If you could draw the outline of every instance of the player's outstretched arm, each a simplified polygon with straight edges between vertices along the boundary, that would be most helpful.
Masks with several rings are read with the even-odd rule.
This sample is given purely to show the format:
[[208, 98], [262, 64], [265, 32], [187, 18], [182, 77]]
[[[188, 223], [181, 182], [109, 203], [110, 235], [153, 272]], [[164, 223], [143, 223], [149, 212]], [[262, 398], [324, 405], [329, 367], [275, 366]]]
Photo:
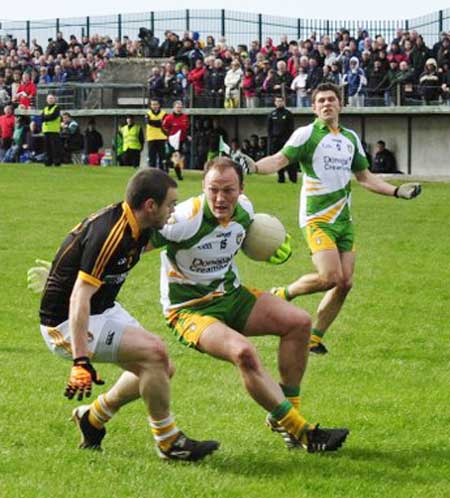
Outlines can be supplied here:
[[368, 170], [362, 170], [364, 171], [355, 172], [355, 176], [359, 184], [371, 191], [382, 195], [393, 196], [409, 200], [418, 196], [421, 192], [421, 185], [417, 183], [406, 183], [397, 187], [385, 181], [381, 178], [373, 174]]
[[261, 159], [255, 163], [256, 173], [261, 174], [269, 174], [274, 173], [289, 165], [290, 161], [281, 151], [275, 154]]
[[36, 293], [42, 293], [44, 289], [49, 273], [51, 265], [51, 262], [45, 260], [37, 259], [34, 261], [38, 265], [28, 269], [27, 274], [27, 288]]
[[246, 174], [268, 174], [276, 172], [289, 164], [289, 160], [280, 152], [262, 159], [256, 162], [249, 156], [241, 152], [236, 159], [243, 169]]

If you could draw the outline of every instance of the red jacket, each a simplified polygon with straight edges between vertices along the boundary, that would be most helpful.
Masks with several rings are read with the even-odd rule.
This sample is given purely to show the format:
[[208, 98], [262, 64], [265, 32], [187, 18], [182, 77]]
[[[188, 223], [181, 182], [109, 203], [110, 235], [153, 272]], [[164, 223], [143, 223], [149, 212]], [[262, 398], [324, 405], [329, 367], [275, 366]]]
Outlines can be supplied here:
[[13, 115], [5, 115], [7, 114], [0, 116], [0, 138], [3, 139], [12, 139], [14, 130], [15, 120], [15, 116]]
[[23, 92], [27, 95], [20, 95], [18, 101], [19, 105], [23, 105], [26, 109], [30, 108], [32, 98], [36, 97], [37, 90], [36, 85], [31, 81], [27, 82], [29, 83], [24, 84], [20, 84], [17, 90], [17, 93]]
[[202, 68], [195, 68], [190, 71], [188, 75], [188, 81], [192, 84], [194, 91], [195, 95], [202, 95], [204, 88], [204, 81], [206, 70], [203, 66]]
[[180, 140], [181, 142], [185, 141], [187, 137], [189, 129], [190, 124], [188, 115], [184, 114], [178, 114], [173, 113], [166, 115], [163, 121], [163, 128], [166, 132], [168, 136], [174, 135], [181, 129]]

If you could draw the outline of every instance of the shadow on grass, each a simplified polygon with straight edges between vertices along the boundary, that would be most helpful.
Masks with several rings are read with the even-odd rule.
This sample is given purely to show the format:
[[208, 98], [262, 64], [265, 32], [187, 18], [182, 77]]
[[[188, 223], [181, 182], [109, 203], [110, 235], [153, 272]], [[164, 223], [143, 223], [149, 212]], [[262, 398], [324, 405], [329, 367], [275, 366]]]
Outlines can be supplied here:
[[379, 479], [385, 482], [389, 481], [398, 486], [410, 484], [430, 484], [439, 479], [447, 479], [450, 466], [450, 448], [420, 448], [416, 447], [390, 451], [381, 449], [355, 448], [345, 448], [337, 452], [333, 452], [317, 454], [308, 454], [303, 451], [291, 451], [287, 453], [289, 459], [279, 452], [275, 459], [268, 459], [267, 454], [247, 453], [236, 453], [230, 457], [225, 454], [218, 453], [212, 458], [207, 459], [203, 464], [222, 473], [235, 474], [241, 477], [283, 476], [283, 478], [320, 478], [359, 479], [374, 481]]

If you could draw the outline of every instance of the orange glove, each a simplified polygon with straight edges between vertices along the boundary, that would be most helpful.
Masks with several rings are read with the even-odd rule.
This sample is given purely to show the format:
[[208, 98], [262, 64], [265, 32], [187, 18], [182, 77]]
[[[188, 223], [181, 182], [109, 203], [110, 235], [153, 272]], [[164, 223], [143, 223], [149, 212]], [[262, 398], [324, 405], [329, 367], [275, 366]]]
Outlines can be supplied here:
[[103, 385], [104, 381], [100, 379], [95, 369], [91, 363], [89, 357], [79, 357], [74, 360], [69, 379], [64, 395], [71, 400], [78, 392], [77, 398], [80, 402], [83, 398], [83, 396], [90, 397], [92, 388], [92, 384], [93, 382], [98, 385]]

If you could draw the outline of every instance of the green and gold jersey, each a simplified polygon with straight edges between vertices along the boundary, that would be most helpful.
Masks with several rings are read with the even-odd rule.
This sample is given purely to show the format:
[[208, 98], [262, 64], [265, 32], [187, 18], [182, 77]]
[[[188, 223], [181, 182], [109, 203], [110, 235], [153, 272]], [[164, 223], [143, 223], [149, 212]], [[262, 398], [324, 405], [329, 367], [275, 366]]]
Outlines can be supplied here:
[[179, 204], [168, 224], [161, 231], [153, 233], [150, 241], [154, 247], [166, 246], [166, 250], [161, 253], [161, 301], [165, 315], [171, 311], [184, 306], [194, 306], [225, 294], [240, 286], [238, 272], [234, 259], [241, 246], [249, 226], [254, 216], [252, 204], [245, 195], [241, 195], [231, 220], [227, 223], [220, 223], [211, 212], [204, 194]]
[[335, 223], [337, 221], [351, 221], [350, 207], [351, 203], [351, 173], [368, 169], [369, 164], [359, 138], [353, 130], [342, 128], [333, 132], [322, 120], [316, 119], [312, 124], [297, 129], [283, 147], [282, 152], [292, 163], [296, 162], [300, 163], [303, 173], [303, 183], [301, 192], [299, 220], [301, 228], [313, 222]]

